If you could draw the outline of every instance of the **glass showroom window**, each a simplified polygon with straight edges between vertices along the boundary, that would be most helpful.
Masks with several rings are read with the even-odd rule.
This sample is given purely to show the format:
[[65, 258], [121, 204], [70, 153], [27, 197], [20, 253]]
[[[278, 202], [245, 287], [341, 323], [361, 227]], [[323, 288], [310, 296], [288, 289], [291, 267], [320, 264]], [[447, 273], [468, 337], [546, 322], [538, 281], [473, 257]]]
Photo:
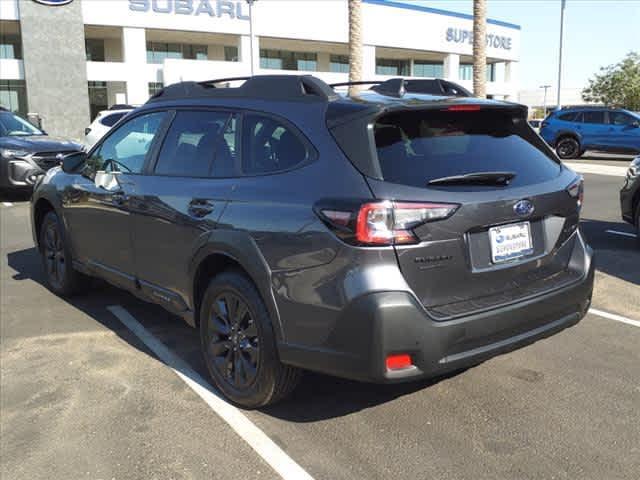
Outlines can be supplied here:
[[239, 62], [238, 48], [237, 46], [224, 46], [224, 60], [230, 62]]
[[349, 57], [346, 55], [335, 55], [331, 54], [330, 57], [330, 71], [337, 73], [349, 73]]
[[260, 64], [261, 68], [266, 69], [296, 70], [317, 71], [317, 53], [295, 52], [281, 50], [261, 49], [260, 54]]
[[413, 76], [420, 77], [443, 78], [443, 64], [441, 63], [434, 62], [414, 61]]
[[[473, 64], [460, 64], [459, 69], [459, 80], [473, 80]], [[491, 82], [495, 81], [496, 69], [496, 64], [487, 64], [487, 78], [486, 76], [487, 81]]]
[[19, 35], [2, 35], [0, 38], [0, 59], [22, 59], [22, 55], [21, 40]]
[[147, 42], [147, 63], [158, 64], [162, 63], [166, 59], [183, 59], [204, 60], [208, 60], [208, 47], [204, 45], [181, 44], [175, 43], [151, 42]]
[[376, 74], [381, 75], [386, 75], [393, 76], [397, 75], [402, 76], [410, 76], [410, 64], [409, 60], [395, 59], [376, 59]]
[[0, 105], [5, 108], [26, 118], [28, 112], [25, 81], [21, 80], [0, 80]]
[[11, 21], [0, 21], [0, 59], [22, 59], [22, 48], [19, 22]]
[[161, 91], [164, 87], [164, 86], [162, 82], [149, 82], [148, 85], [149, 97], [153, 96]]
[[91, 122], [97, 116], [99, 112], [108, 108], [108, 96], [107, 83], [102, 81], [89, 81], [88, 84], [89, 99], [90, 105], [90, 112]]
[[103, 39], [85, 39], [86, 61], [105, 62], [105, 44]]

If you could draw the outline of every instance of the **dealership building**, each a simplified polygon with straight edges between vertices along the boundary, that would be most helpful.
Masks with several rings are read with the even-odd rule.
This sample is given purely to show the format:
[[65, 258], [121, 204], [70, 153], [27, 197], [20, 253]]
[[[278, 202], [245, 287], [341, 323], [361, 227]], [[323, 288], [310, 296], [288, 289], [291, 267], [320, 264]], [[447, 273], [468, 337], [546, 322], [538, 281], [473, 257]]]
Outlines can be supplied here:
[[[257, 74], [311, 73], [329, 82], [346, 81], [348, 76], [348, 0], [257, 0], [253, 7], [253, 22], [249, 18], [249, 4], [241, 0], [0, 0], [0, 105], [23, 114], [38, 114], [48, 132], [78, 139], [97, 112], [114, 104], [141, 104], [165, 85], [184, 80], [200, 80], [250, 75], [252, 69]], [[436, 77], [450, 79], [471, 89], [472, 71], [472, 16], [389, 0], [363, 0], [364, 79], [375, 80], [396, 77]], [[493, 97], [517, 100], [518, 84], [517, 70], [520, 46], [520, 26], [492, 19], [487, 24], [487, 94]], [[253, 40], [249, 31], [253, 23]]]

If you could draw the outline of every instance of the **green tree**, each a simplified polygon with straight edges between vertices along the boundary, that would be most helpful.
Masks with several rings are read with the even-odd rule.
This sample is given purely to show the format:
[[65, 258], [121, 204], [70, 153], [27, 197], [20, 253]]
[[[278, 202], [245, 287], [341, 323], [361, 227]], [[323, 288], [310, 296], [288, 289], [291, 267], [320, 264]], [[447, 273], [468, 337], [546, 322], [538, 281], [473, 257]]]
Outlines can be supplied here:
[[590, 102], [602, 103], [608, 106], [616, 106], [636, 111], [640, 111], [640, 54], [636, 52], [630, 52], [622, 61], [616, 64], [600, 68], [600, 72], [590, 79], [588, 87], [583, 90], [582, 96], [585, 101]]

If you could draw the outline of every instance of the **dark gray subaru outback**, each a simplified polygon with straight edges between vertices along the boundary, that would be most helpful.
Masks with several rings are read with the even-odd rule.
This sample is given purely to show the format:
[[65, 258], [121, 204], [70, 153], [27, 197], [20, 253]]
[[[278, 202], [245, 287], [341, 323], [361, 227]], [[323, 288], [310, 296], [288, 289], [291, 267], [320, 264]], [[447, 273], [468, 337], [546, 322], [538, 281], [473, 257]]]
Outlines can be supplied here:
[[32, 199], [33, 230], [51, 291], [68, 296], [87, 285], [85, 275], [100, 277], [178, 315], [200, 330], [203, 354], [215, 385], [232, 401], [249, 409], [275, 402], [291, 392], [302, 368], [370, 382], [406, 381], [458, 370], [578, 323], [589, 307], [593, 283], [593, 255], [578, 228], [583, 188], [582, 179], [564, 165], [527, 123], [526, 107], [510, 103], [442, 95], [430, 96], [407, 91], [398, 79], [352, 96], [344, 95], [312, 76], [257, 76], [234, 88], [218, 88], [224, 81], [176, 84], [163, 90], [119, 124], [88, 153], [70, 155], [38, 184]]

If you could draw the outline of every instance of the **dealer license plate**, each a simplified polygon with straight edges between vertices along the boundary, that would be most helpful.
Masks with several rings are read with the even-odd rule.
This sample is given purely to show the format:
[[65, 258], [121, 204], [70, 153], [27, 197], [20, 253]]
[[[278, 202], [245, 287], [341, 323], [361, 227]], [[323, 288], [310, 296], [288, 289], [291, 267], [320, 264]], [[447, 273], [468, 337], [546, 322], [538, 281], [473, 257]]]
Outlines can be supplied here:
[[490, 228], [489, 232], [491, 248], [492, 262], [497, 263], [503, 262], [529, 255], [533, 252], [533, 246], [529, 222], [523, 222], [515, 224], [506, 225]]

